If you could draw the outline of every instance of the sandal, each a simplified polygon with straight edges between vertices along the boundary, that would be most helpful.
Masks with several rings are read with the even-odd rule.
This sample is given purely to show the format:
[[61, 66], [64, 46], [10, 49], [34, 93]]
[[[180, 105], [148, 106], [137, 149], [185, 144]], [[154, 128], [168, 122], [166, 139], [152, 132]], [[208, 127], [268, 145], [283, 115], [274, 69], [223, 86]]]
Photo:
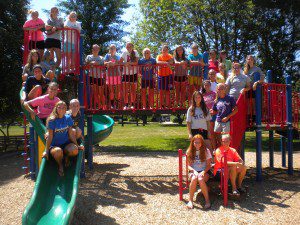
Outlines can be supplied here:
[[209, 202], [205, 204], [204, 209], [207, 209], [211, 208], [211, 203]]
[[189, 201], [186, 206], [187, 206], [188, 209], [193, 209], [193, 202], [191, 201]]
[[239, 197], [240, 195], [239, 191], [238, 190], [234, 190], [232, 193], [233, 196], [235, 196]]

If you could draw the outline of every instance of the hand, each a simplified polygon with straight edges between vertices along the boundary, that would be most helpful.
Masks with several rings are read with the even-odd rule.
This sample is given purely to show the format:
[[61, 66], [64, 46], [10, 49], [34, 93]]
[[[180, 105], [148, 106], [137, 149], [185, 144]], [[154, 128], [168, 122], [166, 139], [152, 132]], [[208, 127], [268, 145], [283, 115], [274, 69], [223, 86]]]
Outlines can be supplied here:
[[205, 175], [205, 171], [201, 171], [199, 175], [197, 176], [204, 177]]
[[245, 88], [243, 88], [240, 92], [240, 94], [244, 94], [245, 92]]
[[44, 150], [42, 157], [42, 158], [46, 158], [44, 159], [48, 160], [48, 153], [45, 151]]
[[30, 112], [31, 119], [35, 121], [35, 116], [36, 116], [35, 112]]
[[191, 134], [189, 134], [189, 137], [188, 137], [190, 141], [193, 137], [193, 135]]
[[193, 172], [195, 176], [198, 176], [200, 174], [198, 172], [194, 170], [194, 172]]
[[211, 109], [209, 110], [210, 114], [213, 114], [215, 112], [213, 111], [215, 110]]
[[83, 145], [79, 145], [81, 146], [78, 146], [78, 150], [84, 150], [84, 146]]
[[21, 99], [20, 101], [21, 105], [23, 105], [25, 101], [25, 99]]
[[52, 32], [55, 32], [57, 30], [56, 27], [52, 27]]
[[222, 120], [222, 122], [226, 123], [229, 119], [228, 117], [224, 117]]

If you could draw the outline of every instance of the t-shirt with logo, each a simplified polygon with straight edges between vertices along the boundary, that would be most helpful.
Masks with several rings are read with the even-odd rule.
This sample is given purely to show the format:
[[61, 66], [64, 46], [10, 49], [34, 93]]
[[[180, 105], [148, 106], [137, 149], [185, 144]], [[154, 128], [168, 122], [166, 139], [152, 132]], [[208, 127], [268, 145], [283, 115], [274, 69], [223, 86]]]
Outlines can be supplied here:
[[[119, 66], [115, 66], [113, 67], [107, 67], [107, 72], [105, 73], [109, 76], [119, 76], [120, 74], [120, 68]], [[109, 53], [105, 55], [104, 60], [106, 62], [111, 62], [115, 63], [119, 61], [120, 60], [120, 56], [116, 54], [113, 56]]]
[[202, 162], [201, 163], [200, 156], [200, 151], [196, 151], [195, 159], [193, 163], [190, 165], [195, 171], [200, 172], [204, 170], [205, 170], [205, 169], [207, 165], [207, 160], [212, 158], [211, 154], [209, 150], [210, 149], [206, 149], [206, 160]]
[[213, 106], [215, 102], [214, 102], [216, 98], [216, 93], [212, 91], [208, 92], [207, 92], [203, 94], [203, 98], [208, 109], [212, 109]]
[[48, 126], [47, 127], [48, 129], [53, 130], [53, 138], [51, 144], [51, 146], [61, 146], [61, 145], [69, 143], [68, 129], [73, 126], [73, 121], [70, 115], [65, 115], [61, 118], [57, 118], [48, 122]]
[[[138, 70], [137, 66], [125, 66], [123, 70], [123, 74], [126, 75], [132, 75], [137, 74], [137, 68]], [[126, 50], [122, 53], [121, 59], [122, 57], [124, 61], [123, 61], [124, 63], [131, 62], [132, 62], [131, 55], [130, 57], [131, 53], [130, 53]], [[139, 57], [139, 55], [137, 51], [135, 50], [133, 50], [136, 58], [138, 59]]]
[[33, 107], [37, 107], [37, 116], [42, 119], [44, 119], [48, 117], [51, 113], [56, 103], [60, 101], [61, 100], [57, 97], [55, 97], [52, 99], [49, 98], [49, 94], [47, 94], [36, 98], [29, 101], [27, 102]]
[[[241, 159], [239, 155], [235, 149], [230, 147], [226, 151], [224, 146], [222, 146], [218, 148], [215, 153], [215, 159], [214, 174], [214, 176], [221, 167], [222, 167], [222, 163], [223, 161], [224, 163], [224, 159], [223, 157], [225, 154], [226, 153], [227, 158], [227, 162], [237, 162]], [[222, 162], [220, 161], [222, 160]]]
[[[168, 66], [170, 65], [159, 65], [158, 70], [158, 75], [161, 76], [168, 76], [172, 74], [172, 71], [170, 67]], [[158, 55], [156, 59], [157, 62], [160, 61], [168, 62], [169, 60], [173, 59], [173, 56], [170, 54], [165, 55], [161, 54], [162, 55]]]
[[207, 121], [209, 121], [211, 120], [211, 116], [210, 116], [209, 112], [207, 112], [207, 116], [204, 115], [203, 110], [199, 107], [195, 107], [195, 112], [193, 116], [191, 114], [192, 107], [189, 107], [188, 111], [187, 112], [187, 117], [186, 122], [190, 122], [191, 124], [191, 129], [202, 129], [207, 130]]
[[147, 59], [143, 58], [138, 61], [139, 66], [140, 65], [143, 65], [143, 67], [141, 67], [142, 79], [145, 80], [152, 80], [154, 72], [154, 67], [152, 66], [156, 64], [156, 60], [153, 58]]
[[223, 118], [228, 116], [232, 111], [235, 106], [236, 106], [236, 102], [233, 97], [227, 95], [223, 98], [218, 98], [217, 102], [214, 104], [213, 109], [215, 111], [217, 111], [216, 121], [219, 122], [221, 122]]
[[71, 111], [67, 111], [66, 114], [71, 116], [72, 119], [74, 124], [73, 125], [72, 127], [75, 128], [79, 127], [79, 126], [81, 115], [79, 111], [74, 117]]
[[[40, 25], [45, 25], [44, 21], [41, 19], [39, 18], [35, 20], [30, 20], [26, 21], [24, 25], [23, 24], [23, 28], [36, 28], [42, 26]], [[29, 40], [36, 41], [43, 41], [44, 39], [43, 33], [40, 29], [36, 31], [32, 30], [29, 30]]]
[[[202, 70], [203, 72], [203, 67], [199, 65], [191, 65], [191, 67], [189, 71], [189, 75], [194, 76], [199, 76], [199, 77], [203, 75]], [[191, 61], [199, 61], [199, 63], [202, 58], [203, 60], [203, 55], [200, 53], [199, 52], [196, 56], [193, 54], [189, 54], [188, 56], [188, 60]]]
[[[62, 18], [58, 18], [54, 19], [53, 18], [49, 18], [46, 23], [46, 25], [47, 25], [58, 28], [63, 28], [64, 24], [63, 20]], [[49, 34], [46, 33], [47, 38], [53, 38], [51, 39], [61, 40], [61, 31], [56, 31], [52, 33], [51, 29], [50, 31], [49, 29], [48, 32]]]
[[216, 72], [218, 73], [219, 71], [218, 65], [218, 61], [217, 60], [215, 61], [209, 60], [208, 64], [208, 68], [209, 70], [212, 69]]

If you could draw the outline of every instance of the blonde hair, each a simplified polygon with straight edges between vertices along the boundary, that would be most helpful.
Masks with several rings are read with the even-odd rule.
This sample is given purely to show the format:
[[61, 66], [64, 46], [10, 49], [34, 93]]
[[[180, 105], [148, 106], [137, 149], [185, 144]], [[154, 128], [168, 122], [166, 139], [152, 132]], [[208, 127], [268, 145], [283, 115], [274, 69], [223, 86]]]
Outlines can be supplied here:
[[75, 14], [77, 18], [77, 13], [75, 11], [71, 11], [68, 16], [68, 20], [70, 20], [71, 15], [74, 14]]
[[145, 58], [145, 52], [148, 51], [149, 51], [151, 55], [151, 50], [148, 48], [144, 48], [142, 52], [142, 53]]
[[74, 99], [70, 100], [70, 104], [69, 102], [70, 105], [75, 103], [79, 103], [80, 104], [79, 100], [77, 99]]
[[67, 108], [67, 106], [65, 102], [64, 101], [60, 101], [56, 103], [53, 109], [53, 110], [47, 119], [46, 123], [48, 127], [49, 121], [52, 121], [58, 118], [58, 116], [57, 109], [59, 105], [61, 105], [65, 106], [66, 110]]
[[28, 14], [29, 14], [33, 15], [31, 14], [36, 13], [38, 17], [39, 15], [39, 14], [37, 10], [31, 9], [29, 11], [28, 9]]

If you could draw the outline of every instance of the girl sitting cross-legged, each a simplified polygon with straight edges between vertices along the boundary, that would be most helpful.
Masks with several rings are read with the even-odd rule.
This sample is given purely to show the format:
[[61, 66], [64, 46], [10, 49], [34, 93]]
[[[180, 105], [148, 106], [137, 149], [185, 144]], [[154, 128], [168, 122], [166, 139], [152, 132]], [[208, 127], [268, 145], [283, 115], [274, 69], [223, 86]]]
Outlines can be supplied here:
[[203, 137], [197, 133], [191, 140], [189, 147], [187, 151], [187, 156], [189, 175], [190, 182], [189, 191], [189, 201], [187, 204], [187, 208], [192, 209], [193, 207], [193, 199], [195, 191], [196, 191], [197, 183], [198, 181], [202, 192], [205, 199], [205, 204], [204, 209], [210, 209], [211, 205], [209, 198], [208, 188], [206, 183], [210, 177], [211, 159], [212, 157], [210, 151], [206, 148]]

